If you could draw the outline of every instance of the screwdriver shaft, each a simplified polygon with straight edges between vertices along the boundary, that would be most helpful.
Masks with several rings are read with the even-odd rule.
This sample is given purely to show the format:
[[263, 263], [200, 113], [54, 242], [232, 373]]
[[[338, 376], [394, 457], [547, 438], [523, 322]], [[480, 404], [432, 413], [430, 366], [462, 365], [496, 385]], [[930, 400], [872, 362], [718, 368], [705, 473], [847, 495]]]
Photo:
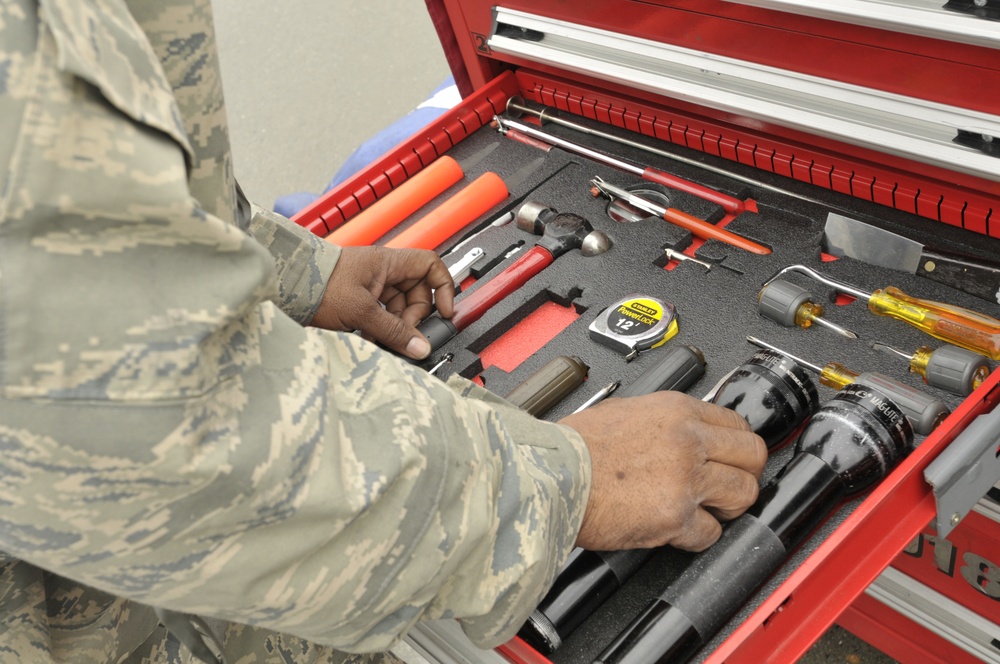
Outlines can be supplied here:
[[606, 398], [617, 389], [621, 384], [617, 381], [616, 381], [604, 387], [578, 407], [573, 413], [574, 414], [578, 413], [592, 406]]
[[820, 375], [823, 375], [823, 368], [819, 366], [806, 361], [792, 354], [762, 340], [754, 336], [749, 335], [745, 338], [752, 344], [765, 349], [771, 350], [787, 357], [803, 367], [808, 369]]
[[870, 345], [872, 349], [878, 351], [889, 352], [897, 355], [909, 361], [913, 361], [914, 356], [886, 344], [879, 342], [874, 342]]
[[829, 321], [822, 317], [817, 316], [811, 319], [816, 324], [818, 324], [847, 338], [856, 339], [858, 338], [857, 334]]

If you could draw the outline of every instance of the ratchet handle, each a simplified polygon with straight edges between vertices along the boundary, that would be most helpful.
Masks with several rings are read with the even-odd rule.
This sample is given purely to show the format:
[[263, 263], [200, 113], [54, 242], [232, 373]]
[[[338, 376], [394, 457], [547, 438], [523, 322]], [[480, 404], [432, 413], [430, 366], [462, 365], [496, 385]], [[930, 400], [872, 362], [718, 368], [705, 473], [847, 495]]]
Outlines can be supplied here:
[[714, 239], [758, 255], [766, 255], [771, 253], [770, 249], [759, 244], [699, 218], [674, 208], [669, 208], [664, 211], [663, 217], [666, 221], [689, 231], [696, 236], [705, 239]]
[[888, 316], [905, 322], [936, 338], [984, 355], [994, 360], [1000, 360], [1000, 321], [961, 307], [911, 297], [894, 287], [888, 287], [883, 290], [876, 290], [868, 299], [868, 308], [877, 315]]

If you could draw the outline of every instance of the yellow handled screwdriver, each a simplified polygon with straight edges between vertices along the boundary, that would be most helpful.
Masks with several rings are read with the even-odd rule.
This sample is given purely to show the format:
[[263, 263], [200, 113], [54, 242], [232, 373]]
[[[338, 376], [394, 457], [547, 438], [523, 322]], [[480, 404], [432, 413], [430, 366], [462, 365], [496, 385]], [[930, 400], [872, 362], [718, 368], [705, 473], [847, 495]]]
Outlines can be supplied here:
[[986, 356], [994, 360], [1000, 360], [1000, 321], [971, 310], [956, 306], [912, 297], [892, 286], [866, 293], [855, 287], [824, 275], [804, 265], [792, 265], [781, 270], [768, 283], [789, 272], [796, 272], [806, 275], [839, 292], [853, 296], [866, 302], [869, 310], [878, 315], [891, 317], [905, 322], [936, 338]]

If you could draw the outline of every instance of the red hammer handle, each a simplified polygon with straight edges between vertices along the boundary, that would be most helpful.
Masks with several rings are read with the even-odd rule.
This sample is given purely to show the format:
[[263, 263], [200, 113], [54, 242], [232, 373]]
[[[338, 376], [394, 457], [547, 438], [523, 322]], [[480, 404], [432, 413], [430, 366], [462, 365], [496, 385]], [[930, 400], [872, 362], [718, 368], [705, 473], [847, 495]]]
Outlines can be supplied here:
[[461, 331], [481, 318], [486, 311], [523, 285], [555, 260], [549, 251], [539, 246], [534, 246], [502, 272], [455, 304], [454, 313], [450, 320], [457, 331]]

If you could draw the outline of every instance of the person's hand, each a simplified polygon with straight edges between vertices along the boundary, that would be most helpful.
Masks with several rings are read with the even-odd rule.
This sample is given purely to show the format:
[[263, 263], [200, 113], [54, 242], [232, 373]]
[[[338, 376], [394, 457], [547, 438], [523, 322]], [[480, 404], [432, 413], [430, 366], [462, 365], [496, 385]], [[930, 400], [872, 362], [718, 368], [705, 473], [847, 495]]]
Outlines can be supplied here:
[[593, 471], [592, 489], [576, 545], [592, 550], [646, 548], [668, 544], [685, 550], [702, 551], [721, 537], [721, 521], [733, 519], [754, 503], [758, 494], [758, 481], [767, 458], [767, 448], [742, 417], [729, 410], [676, 392], [665, 391], [628, 399], [611, 398], [559, 421], [580, 433], [589, 448]]
[[428, 340], [413, 327], [432, 312], [432, 301], [442, 316], [448, 318], [453, 314], [454, 284], [448, 269], [434, 252], [415, 249], [388, 249], [380, 247], [345, 247], [329, 280], [320, 305], [310, 324], [314, 326], [341, 331], [357, 330], [367, 337], [398, 353], [414, 359], [424, 359], [431, 351]]

